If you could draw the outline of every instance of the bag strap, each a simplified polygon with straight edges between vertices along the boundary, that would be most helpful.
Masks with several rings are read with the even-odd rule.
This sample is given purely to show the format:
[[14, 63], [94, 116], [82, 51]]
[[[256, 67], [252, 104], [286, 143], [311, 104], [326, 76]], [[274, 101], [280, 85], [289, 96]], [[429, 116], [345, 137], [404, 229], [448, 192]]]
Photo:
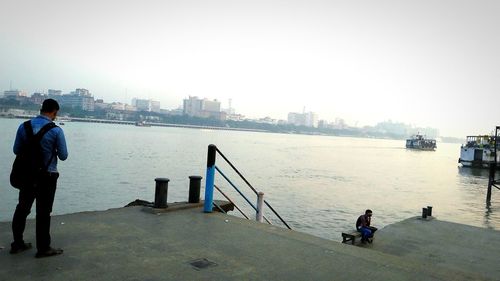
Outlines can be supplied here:
[[49, 122], [41, 128], [39, 132], [38, 131], [36, 135], [33, 136], [37, 139], [36, 140], [40, 141], [45, 134], [50, 130], [53, 128], [58, 127], [54, 122]]
[[30, 120], [23, 122], [24, 129], [25, 129], [28, 140], [31, 140], [31, 138], [35, 137], [35, 140], [39, 142], [48, 131], [55, 127], [58, 127], [54, 122], [50, 122], [43, 126], [38, 133], [34, 135], [33, 133], [33, 129]]
[[23, 124], [24, 129], [26, 133], [28, 140], [32, 140], [30, 139], [32, 138], [34, 134], [33, 133], [32, 124], [31, 126], [31, 122], [29, 119], [27, 122], [26, 120]]

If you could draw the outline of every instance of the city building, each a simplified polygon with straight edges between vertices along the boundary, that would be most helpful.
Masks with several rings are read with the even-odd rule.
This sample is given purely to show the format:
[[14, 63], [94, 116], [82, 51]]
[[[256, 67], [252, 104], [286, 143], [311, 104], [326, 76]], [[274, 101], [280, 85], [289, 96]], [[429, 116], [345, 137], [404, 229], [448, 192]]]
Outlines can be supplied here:
[[48, 92], [48, 96], [51, 98], [58, 97], [62, 95], [62, 91], [60, 90], [49, 89]]
[[26, 92], [18, 90], [8, 90], [4, 91], [4, 98], [11, 98], [16, 99], [22, 97], [27, 97], [27, 96]]
[[183, 113], [190, 116], [206, 118], [214, 118], [220, 120], [226, 120], [226, 116], [227, 116], [226, 112], [221, 112], [221, 104], [219, 101], [215, 100], [212, 101], [205, 98], [201, 99], [195, 96], [189, 96], [189, 99], [184, 99], [183, 104]]
[[288, 123], [297, 126], [316, 127], [314, 128], [318, 127], [318, 116], [317, 114], [313, 112], [301, 113], [290, 112], [288, 115]]
[[55, 94], [52, 91], [52, 97], [49, 93], [49, 97], [54, 99], [58, 101], [61, 106], [76, 108], [86, 111], [94, 111], [95, 106], [95, 102], [93, 97], [87, 89], [82, 89], [80, 88], [68, 94], [60, 95]]
[[31, 102], [35, 104], [42, 104], [44, 100], [48, 98], [48, 95], [47, 95], [43, 93], [34, 93], [31, 97]]
[[159, 113], [161, 112], [160, 103], [159, 101], [155, 101], [151, 100], [151, 111], [154, 112]]
[[226, 112], [228, 116], [232, 115], [236, 115], [235, 109], [232, 106], [232, 99], [229, 99], [228, 102], [228, 108], [225, 108], [221, 110], [225, 112]]
[[227, 120], [236, 121], [245, 121], [246, 119], [246, 117], [244, 115], [240, 114], [227, 114], [226, 118]]
[[149, 99], [143, 99], [133, 98], [132, 101], [132, 106], [136, 108], [137, 112], [138, 111], [155, 112], [160, 113], [161, 109], [160, 108], [160, 102]]
[[260, 118], [256, 120], [253, 120], [254, 122], [259, 123], [269, 124], [276, 125], [278, 124], [278, 120], [276, 119], [274, 119], [270, 117], [263, 117], [265, 118]]

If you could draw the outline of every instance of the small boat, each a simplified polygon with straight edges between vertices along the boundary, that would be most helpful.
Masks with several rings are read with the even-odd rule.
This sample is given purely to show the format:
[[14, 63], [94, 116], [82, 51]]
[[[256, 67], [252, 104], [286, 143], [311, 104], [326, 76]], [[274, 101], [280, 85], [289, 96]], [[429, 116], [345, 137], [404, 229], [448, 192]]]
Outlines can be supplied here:
[[500, 163], [500, 156], [499, 152], [500, 148], [500, 140], [497, 138], [497, 147], [495, 151], [495, 136], [483, 135], [478, 136], [467, 136], [466, 143], [461, 146], [460, 157], [458, 161], [463, 167], [469, 167], [488, 168], [492, 164], [496, 162], [494, 156], [496, 153], [497, 163]]
[[145, 121], [138, 121], [134, 124], [137, 126], [142, 127], [150, 127], [151, 125], [146, 123]]
[[59, 122], [59, 125], [65, 125], [66, 122], [70, 122], [71, 120], [71, 119], [65, 116], [63, 117], [57, 117], [57, 121]]
[[423, 150], [435, 150], [437, 146], [436, 145], [436, 140], [434, 139], [429, 139], [425, 138], [425, 136], [418, 133], [417, 134], [406, 140], [406, 148], [412, 149]]

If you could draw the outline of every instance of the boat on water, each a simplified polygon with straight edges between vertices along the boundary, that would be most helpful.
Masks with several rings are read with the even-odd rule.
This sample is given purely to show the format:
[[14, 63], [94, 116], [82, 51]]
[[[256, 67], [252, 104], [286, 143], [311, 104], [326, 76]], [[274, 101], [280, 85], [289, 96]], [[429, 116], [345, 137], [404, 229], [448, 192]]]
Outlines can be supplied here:
[[137, 126], [142, 127], [150, 127], [152, 126], [144, 121], [138, 121], [134, 124]]
[[463, 167], [469, 167], [488, 168], [491, 164], [495, 163], [495, 155], [496, 153], [497, 163], [500, 163], [500, 140], [497, 136], [496, 149], [495, 146], [495, 136], [483, 135], [477, 136], [467, 136], [466, 143], [461, 146], [460, 157], [458, 161]]
[[70, 122], [71, 120], [72, 119], [65, 117], [61, 117], [63, 118], [57, 118], [57, 121], [59, 121], [59, 125], [65, 125], [66, 122]]
[[437, 146], [436, 145], [436, 141], [435, 139], [431, 139], [425, 138], [425, 136], [418, 133], [417, 134], [406, 140], [406, 148], [412, 149], [423, 150], [435, 150]]

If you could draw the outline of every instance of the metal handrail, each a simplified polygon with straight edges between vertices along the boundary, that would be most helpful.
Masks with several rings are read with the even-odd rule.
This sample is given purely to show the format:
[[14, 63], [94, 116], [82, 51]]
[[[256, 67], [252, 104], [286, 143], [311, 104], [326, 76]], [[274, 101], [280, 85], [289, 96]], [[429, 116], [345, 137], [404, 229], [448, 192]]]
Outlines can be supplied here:
[[213, 205], [223, 213], [227, 214], [227, 212], [221, 207], [217, 204], [218, 203], [213, 202]]
[[258, 210], [256, 206], [252, 203], [250, 201], [234, 184], [216, 165], [215, 168], [226, 180], [248, 203], [256, 212]]
[[[231, 162], [216, 146], [215, 148], [216, 152], [221, 156], [240, 177], [252, 190], [258, 197], [258, 192]], [[255, 210], [257, 210], [257, 208], [247, 199], [223, 173], [219, 170], [217, 166], [215, 166], [215, 169], [221, 173], [226, 180], [240, 193]], [[288, 229], [292, 229], [291, 228], [285, 221], [271, 206], [265, 199], [264, 202], [271, 210], [280, 220]], [[264, 217], [264, 219], [270, 223], [268, 219]]]
[[217, 185], [214, 185], [214, 186], [228, 201], [233, 204], [238, 211], [247, 219], [249, 219], [249, 218], [236, 204], [236, 203], [231, 200]]
[[[216, 165], [215, 168], [226, 180], [249, 204], [255, 211], [258, 211], [258, 208], [252, 203], [250, 201], [236, 186], [219, 168]], [[273, 224], [264, 216], [263, 217], [269, 224]], [[216, 187], [215, 185], [214, 183], [214, 187]]]
[[257, 196], [258, 194], [258, 192], [256, 190], [246, 179], [239, 171], [225, 156], [217, 147], [216, 150], [222, 157], [233, 169], [243, 180], [254, 192]]

